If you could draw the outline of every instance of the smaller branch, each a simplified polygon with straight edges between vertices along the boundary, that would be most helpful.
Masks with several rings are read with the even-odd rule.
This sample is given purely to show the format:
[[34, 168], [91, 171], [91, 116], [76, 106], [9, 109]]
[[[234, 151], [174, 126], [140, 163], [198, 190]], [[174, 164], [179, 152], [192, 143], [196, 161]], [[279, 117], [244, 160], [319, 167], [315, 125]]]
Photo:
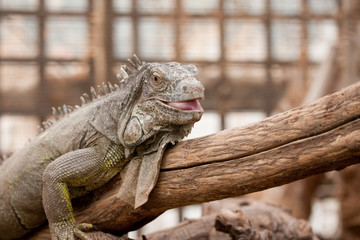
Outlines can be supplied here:
[[224, 199], [226, 200], [217, 201], [207, 204], [210, 209], [211, 214], [206, 215], [198, 219], [186, 220], [174, 227], [157, 232], [145, 235], [146, 240], [166, 240], [164, 239], [179, 240], [208, 239], [228, 239], [229, 235], [233, 239], [251, 239], [255, 240], [266, 239], [292, 239], [313, 240], [317, 239], [314, 235], [308, 222], [302, 219], [296, 219], [291, 215], [289, 210], [282, 207], [253, 200], [239, 199]]

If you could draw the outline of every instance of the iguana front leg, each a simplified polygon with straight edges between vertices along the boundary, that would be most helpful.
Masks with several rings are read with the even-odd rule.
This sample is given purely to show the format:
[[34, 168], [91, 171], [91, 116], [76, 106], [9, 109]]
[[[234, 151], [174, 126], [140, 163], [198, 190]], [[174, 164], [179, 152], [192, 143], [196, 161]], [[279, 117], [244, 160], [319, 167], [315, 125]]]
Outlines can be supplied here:
[[[87, 187], [91, 188], [95, 185], [106, 182], [117, 173], [116, 166], [120, 154], [115, 151], [110, 151], [106, 154], [99, 153], [95, 147], [78, 150], [64, 154], [49, 164], [45, 170], [43, 176], [43, 188], [42, 195], [44, 208], [49, 224], [51, 235], [53, 240], [75, 239], [75, 237], [88, 240], [89, 239], [83, 231], [93, 228], [91, 224], [76, 224], [73, 214], [70, 192], [72, 187]], [[109, 152], [114, 154], [108, 154]]]

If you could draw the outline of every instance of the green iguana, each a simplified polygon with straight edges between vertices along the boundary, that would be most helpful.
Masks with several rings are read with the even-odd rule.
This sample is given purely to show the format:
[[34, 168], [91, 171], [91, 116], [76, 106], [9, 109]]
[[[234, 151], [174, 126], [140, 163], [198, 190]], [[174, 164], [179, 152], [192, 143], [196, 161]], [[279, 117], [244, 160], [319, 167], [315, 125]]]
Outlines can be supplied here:
[[204, 88], [198, 79], [196, 66], [190, 65], [182, 65], [176, 62], [164, 63], [150, 63], [142, 62], [134, 55], [126, 66], [122, 67], [118, 76], [121, 86], [104, 83], [97, 93], [91, 88], [92, 99], [85, 93], [81, 98], [82, 106], [73, 108], [68, 106], [52, 110], [55, 116], [62, 116], [54, 124], [44, 123], [46, 129], [22, 149], [11, 156], [0, 167], [0, 240], [20, 238], [33, 229], [39, 227], [48, 219], [52, 239], [89, 239], [84, 231], [92, 228], [91, 224], [85, 223], [77, 224], [73, 215], [71, 199], [81, 196], [103, 185], [126, 167], [118, 198], [137, 207], [145, 203], [157, 180], [162, 156], [167, 144], [177, 142], [189, 133], [194, 123], [201, 118], [203, 110], [198, 100], [204, 98]]

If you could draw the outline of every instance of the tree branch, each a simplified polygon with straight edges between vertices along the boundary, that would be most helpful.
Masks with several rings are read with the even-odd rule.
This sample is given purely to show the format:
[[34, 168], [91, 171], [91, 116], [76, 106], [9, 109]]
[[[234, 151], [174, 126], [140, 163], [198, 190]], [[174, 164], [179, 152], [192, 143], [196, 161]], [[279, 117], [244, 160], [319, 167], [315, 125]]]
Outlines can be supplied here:
[[[94, 224], [101, 230], [119, 234], [135, 229], [152, 220], [167, 209], [241, 195], [270, 188], [288, 183], [316, 174], [333, 170], [338, 170], [350, 165], [360, 162], [360, 82], [343, 90], [324, 97], [313, 102], [274, 116], [249, 126], [222, 131], [216, 134], [182, 142], [168, 149], [164, 157], [158, 182], [146, 204], [137, 209], [118, 201], [115, 196], [121, 183], [119, 176], [87, 198], [77, 202], [75, 210], [77, 221], [82, 222], [89, 222]], [[35, 234], [38, 240], [42, 236], [48, 236], [46, 230]], [[79, 202], [84, 207], [79, 207]]]

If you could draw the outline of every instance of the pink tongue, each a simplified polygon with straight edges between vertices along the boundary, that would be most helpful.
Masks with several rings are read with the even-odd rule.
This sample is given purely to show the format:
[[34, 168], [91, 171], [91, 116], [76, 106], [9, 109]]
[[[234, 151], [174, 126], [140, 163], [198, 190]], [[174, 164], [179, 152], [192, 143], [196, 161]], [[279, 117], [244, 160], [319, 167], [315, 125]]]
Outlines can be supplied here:
[[177, 102], [167, 102], [166, 104], [172, 107], [183, 110], [203, 110], [203, 109], [200, 104], [198, 100], [197, 99], [193, 99], [193, 100]]

